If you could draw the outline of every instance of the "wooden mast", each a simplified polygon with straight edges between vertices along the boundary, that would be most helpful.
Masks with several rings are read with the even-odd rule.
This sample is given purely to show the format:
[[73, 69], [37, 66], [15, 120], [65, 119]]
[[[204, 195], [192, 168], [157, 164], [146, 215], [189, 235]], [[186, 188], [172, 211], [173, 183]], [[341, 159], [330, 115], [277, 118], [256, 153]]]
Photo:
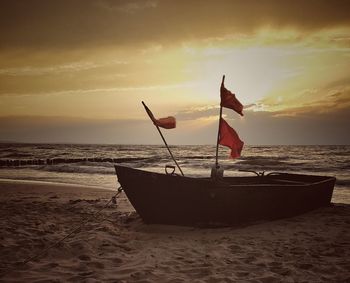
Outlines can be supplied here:
[[[220, 103], [220, 107], [219, 120], [218, 129], [217, 138], [216, 151], [215, 168], [217, 169], [219, 168], [218, 159], [219, 144], [220, 136], [220, 130], [222, 115], [222, 110], [221, 101]], [[224, 74], [222, 80], [222, 81], [220, 89], [220, 100], [221, 98], [221, 90], [224, 84], [225, 76]]]
[[[184, 174], [181, 168], [177, 162], [170, 149], [158, 125], [154, 123], [166, 147], [167, 148], [170, 155], [173, 160], [178, 168], [182, 175], [183, 177], [184, 175]], [[151, 111], [142, 100], [142, 103], [148, 115], [153, 122], [154, 117]]]

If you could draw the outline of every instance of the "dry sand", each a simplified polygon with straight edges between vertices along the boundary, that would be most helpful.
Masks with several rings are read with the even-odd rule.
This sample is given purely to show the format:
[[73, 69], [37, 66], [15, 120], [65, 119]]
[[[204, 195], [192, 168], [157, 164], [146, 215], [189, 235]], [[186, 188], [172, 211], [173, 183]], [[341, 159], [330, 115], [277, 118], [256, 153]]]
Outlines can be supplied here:
[[80, 232], [68, 238], [62, 243], [52, 248], [37, 259], [23, 266], [21, 262], [29, 257], [38, 253], [66, 235], [84, 219], [103, 207], [115, 192], [94, 188], [32, 182], [18, 182], [0, 181], [0, 274], [0, 281], [5, 282], [192, 282], [350, 282], [350, 204], [338, 204], [296, 217], [272, 222], [261, 223], [243, 227], [207, 229], [157, 225], [145, 225], [131, 207], [123, 193], [118, 201], [118, 206], [112, 204], [82, 228]]

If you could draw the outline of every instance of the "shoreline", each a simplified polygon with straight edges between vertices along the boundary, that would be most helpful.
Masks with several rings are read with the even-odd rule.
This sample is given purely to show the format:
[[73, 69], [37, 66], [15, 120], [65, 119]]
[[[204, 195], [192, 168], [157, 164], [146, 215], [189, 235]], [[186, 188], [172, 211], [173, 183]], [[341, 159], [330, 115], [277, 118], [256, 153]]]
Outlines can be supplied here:
[[[68, 234], [84, 220], [102, 209], [114, 193], [108, 190], [92, 187], [74, 186], [33, 182], [19, 183], [4, 182], [0, 180], [0, 281], [9, 282], [65, 281], [142, 282], [253, 282], [257, 283], [274, 282], [345, 282], [350, 280], [350, 238], [350, 204], [336, 204], [291, 218], [243, 226], [209, 229], [202, 228], [144, 224], [134, 211], [124, 193], [118, 198], [118, 206], [111, 204], [74, 234], [58, 245], [48, 250], [46, 254], [23, 266], [19, 265], [23, 260], [42, 251]], [[1, 275], [9, 269], [15, 269], [4, 276]]]
[[84, 184], [79, 184], [60, 182], [40, 181], [36, 180], [16, 179], [0, 178], [0, 186], [5, 185], [9, 185], [13, 184], [20, 185], [36, 185], [39, 187], [47, 187], [60, 188], [58, 187], [67, 188], [75, 188], [80, 189], [85, 188], [90, 189], [94, 189], [111, 192], [116, 190], [117, 189], [113, 188], [102, 187]]

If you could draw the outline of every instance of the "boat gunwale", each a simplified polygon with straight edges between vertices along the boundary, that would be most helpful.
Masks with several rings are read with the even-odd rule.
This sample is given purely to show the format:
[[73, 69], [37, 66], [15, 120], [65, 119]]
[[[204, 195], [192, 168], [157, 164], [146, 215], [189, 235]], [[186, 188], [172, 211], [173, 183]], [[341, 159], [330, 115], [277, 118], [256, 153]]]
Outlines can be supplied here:
[[318, 185], [323, 183], [328, 182], [332, 179], [334, 179], [334, 177], [329, 177], [328, 179], [316, 182], [308, 183], [304, 183], [296, 184], [298, 183], [292, 184], [273, 184], [269, 183], [261, 184], [237, 184], [229, 185], [229, 187], [244, 186], [258, 186], [265, 187], [265, 186], [272, 187], [270, 186], [274, 187], [278, 186], [279, 187], [283, 186], [288, 187], [302, 187]]
[[[183, 176], [176, 174], [175, 175], [149, 171], [143, 170], [121, 165], [116, 165], [115, 163], [115, 167], [127, 168], [127, 170], [132, 170], [139, 171], [145, 173], [154, 174], [162, 176], [173, 177], [177, 178], [178, 177], [186, 179], [195, 180], [205, 181], [214, 183], [216, 182], [224, 187], [230, 188], [233, 187], [250, 187], [254, 186], [261, 187], [308, 187], [317, 185], [331, 181], [335, 181], [337, 179], [333, 176], [309, 175], [305, 174], [283, 173], [280, 174], [291, 175], [298, 175], [314, 177], [324, 177], [324, 180], [308, 183], [303, 182], [286, 184], [280, 183], [269, 183], [237, 184], [231, 184], [225, 182], [225, 178], [260, 178], [257, 176], [234, 176], [226, 177], [220, 182], [213, 180], [209, 177], [201, 177], [197, 178], [195, 177]], [[267, 175], [263, 176], [267, 178]]]

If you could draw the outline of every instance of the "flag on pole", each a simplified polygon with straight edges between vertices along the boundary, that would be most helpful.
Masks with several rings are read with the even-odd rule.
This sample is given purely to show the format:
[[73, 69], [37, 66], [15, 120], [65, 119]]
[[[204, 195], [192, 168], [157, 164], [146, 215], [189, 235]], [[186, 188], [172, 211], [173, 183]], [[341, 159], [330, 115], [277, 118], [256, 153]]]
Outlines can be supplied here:
[[153, 114], [148, 107], [144, 104], [144, 106], [149, 116], [154, 124], [155, 125], [159, 127], [161, 127], [167, 129], [171, 129], [176, 127], [176, 121], [175, 117], [171, 116], [164, 118], [162, 118], [156, 119]]
[[221, 104], [219, 104], [223, 107], [225, 107], [233, 110], [242, 116], [243, 116], [242, 110], [243, 112], [243, 106], [233, 93], [225, 88], [224, 83], [224, 78], [223, 80], [220, 88]]
[[175, 117], [171, 116], [168, 116], [170, 117], [156, 119], [152, 120], [154, 124], [160, 127], [167, 129], [171, 129], [176, 127], [176, 121]]
[[220, 124], [219, 133], [220, 137], [219, 140], [219, 144], [229, 147], [231, 150], [231, 155], [230, 153], [231, 158], [235, 158], [240, 157], [240, 156], [244, 143], [245, 142], [241, 141], [238, 135], [234, 129], [230, 127], [226, 121], [222, 118], [220, 118]]

